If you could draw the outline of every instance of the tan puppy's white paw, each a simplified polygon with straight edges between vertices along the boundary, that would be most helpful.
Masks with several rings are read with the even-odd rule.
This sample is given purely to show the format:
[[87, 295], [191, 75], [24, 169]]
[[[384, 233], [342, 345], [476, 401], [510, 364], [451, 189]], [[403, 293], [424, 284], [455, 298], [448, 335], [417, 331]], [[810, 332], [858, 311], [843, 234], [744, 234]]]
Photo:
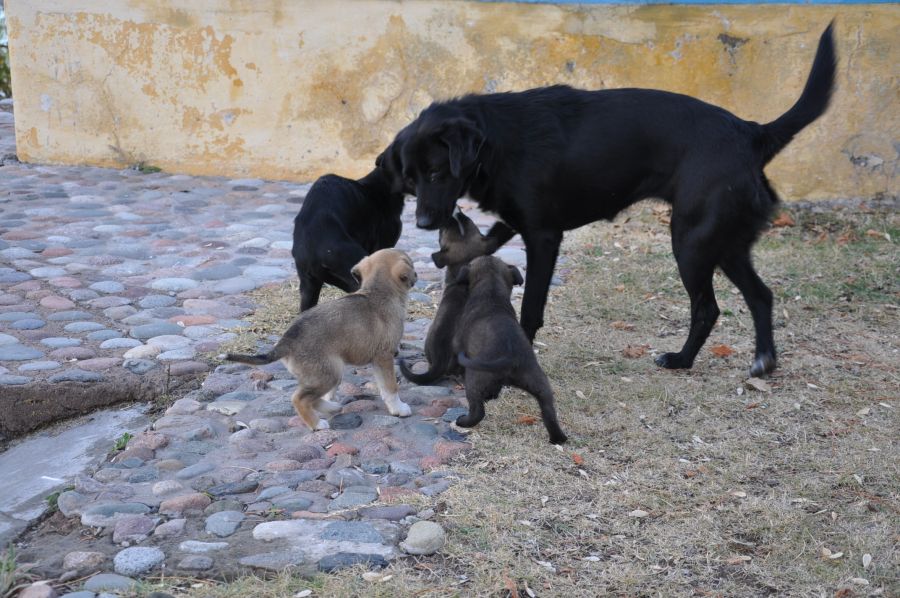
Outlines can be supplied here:
[[316, 430], [323, 430], [330, 429], [330, 426], [327, 420], [323, 419], [320, 419], [315, 429]]
[[398, 395], [394, 394], [395, 395], [387, 395], [383, 397], [384, 402], [388, 411], [392, 415], [402, 417], [406, 417], [410, 416], [412, 412], [410, 406], [399, 399]]

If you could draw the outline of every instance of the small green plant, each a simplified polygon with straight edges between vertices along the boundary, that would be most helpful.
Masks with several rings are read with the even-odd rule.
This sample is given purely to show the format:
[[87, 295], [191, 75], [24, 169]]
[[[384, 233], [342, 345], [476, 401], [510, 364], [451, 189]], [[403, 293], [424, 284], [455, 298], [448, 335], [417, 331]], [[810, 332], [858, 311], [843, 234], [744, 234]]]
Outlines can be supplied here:
[[58, 500], [60, 495], [64, 492], [69, 491], [74, 489], [74, 486], [68, 486], [64, 488], [56, 491], [46, 496], [44, 500], [48, 503], [48, 513], [53, 514], [58, 510]]
[[125, 432], [119, 437], [115, 440], [114, 447], [114, 451], [120, 451], [125, 449], [129, 441], [134, 437], [131, 433]]
[[157, 173], [162, 171], [162, 169], [156, 166], [151, 165], [144, 162], [137, 162], [132, 168], [137, 171], [142, 173], [147, 174]]
[[27, 572], [33, 566], [29, 564], [18, 565], [17, 561], [17, 556], [13, 546], [9, 545], [5, 555], [0, 556], [0, 598], [10, 598], [33, 580], [33, 576]]

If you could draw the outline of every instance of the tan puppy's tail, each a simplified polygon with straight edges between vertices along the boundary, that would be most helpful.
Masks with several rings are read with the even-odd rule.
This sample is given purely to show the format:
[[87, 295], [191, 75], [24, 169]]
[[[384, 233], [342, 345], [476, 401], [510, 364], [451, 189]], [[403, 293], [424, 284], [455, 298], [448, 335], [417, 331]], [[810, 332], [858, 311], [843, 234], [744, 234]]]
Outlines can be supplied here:
[[230, 353], [218, 355], [219, 359], [220, 359], [253, 365], [263, 365], [275, 362], [282, 357], [275, 348], [267, 353], [255, 354], [257, 355]]

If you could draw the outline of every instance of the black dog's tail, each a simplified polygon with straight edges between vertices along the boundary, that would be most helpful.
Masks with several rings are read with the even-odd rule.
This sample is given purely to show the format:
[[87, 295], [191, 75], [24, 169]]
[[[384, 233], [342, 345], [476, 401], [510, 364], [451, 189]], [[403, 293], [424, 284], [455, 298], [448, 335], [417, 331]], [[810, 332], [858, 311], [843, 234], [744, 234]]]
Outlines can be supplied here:
[[276, 347], [267, 353], [257, 354], [255, 355], [230, 353], [219, 355], [220, 359], [253, 365], [263, 365], [275, 362], [282, 357], [282, 356]]
[[795, 104], [784, 114], [770, 123], [762, 125], [762, 152], [763, 164], [767, 163], [791, 141], [795, 135], [822, 115], [827, 109], [833, 92], [836, 67], [836, 58], [833, 35], [833, 20], [821, 36], [811, 70], [802, 94]]
[[509, 370], [515, 368], [518, 364], [518, 359], [513, 355], [509, 355], [501, 357], [488, 361], [469, 358], [462, 350], [458, 354], [458, 360], [461, 366], [477, 370], [496, 372]]
[[449, 359], [449, 355], [444, 357], [438, 356], [433, 363], [430, 363], [428, 370], [421, 374], [416, 374], [411, 371], [404, 360], [399, 360], [399, 367], [402, 374], [406, 379], [418, 385], [427, 385], [437, 380], [446, 375], [450, 368]]

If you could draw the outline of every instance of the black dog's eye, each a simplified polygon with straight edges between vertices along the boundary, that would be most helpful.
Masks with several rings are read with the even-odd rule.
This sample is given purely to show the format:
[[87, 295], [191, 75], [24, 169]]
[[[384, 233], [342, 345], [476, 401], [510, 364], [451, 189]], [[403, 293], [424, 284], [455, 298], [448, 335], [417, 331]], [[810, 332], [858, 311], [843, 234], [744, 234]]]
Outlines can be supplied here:
[[414, 180], [414, 179], [408, 177], [405, 179], [405, 183], [409, 189], [414, 189], [416, 188], [416, 184]]
[[429, 181], [432, 182], [436, 182], [440, 177], [440, 171], [438, 170], [432, 170], [429, 174]]

